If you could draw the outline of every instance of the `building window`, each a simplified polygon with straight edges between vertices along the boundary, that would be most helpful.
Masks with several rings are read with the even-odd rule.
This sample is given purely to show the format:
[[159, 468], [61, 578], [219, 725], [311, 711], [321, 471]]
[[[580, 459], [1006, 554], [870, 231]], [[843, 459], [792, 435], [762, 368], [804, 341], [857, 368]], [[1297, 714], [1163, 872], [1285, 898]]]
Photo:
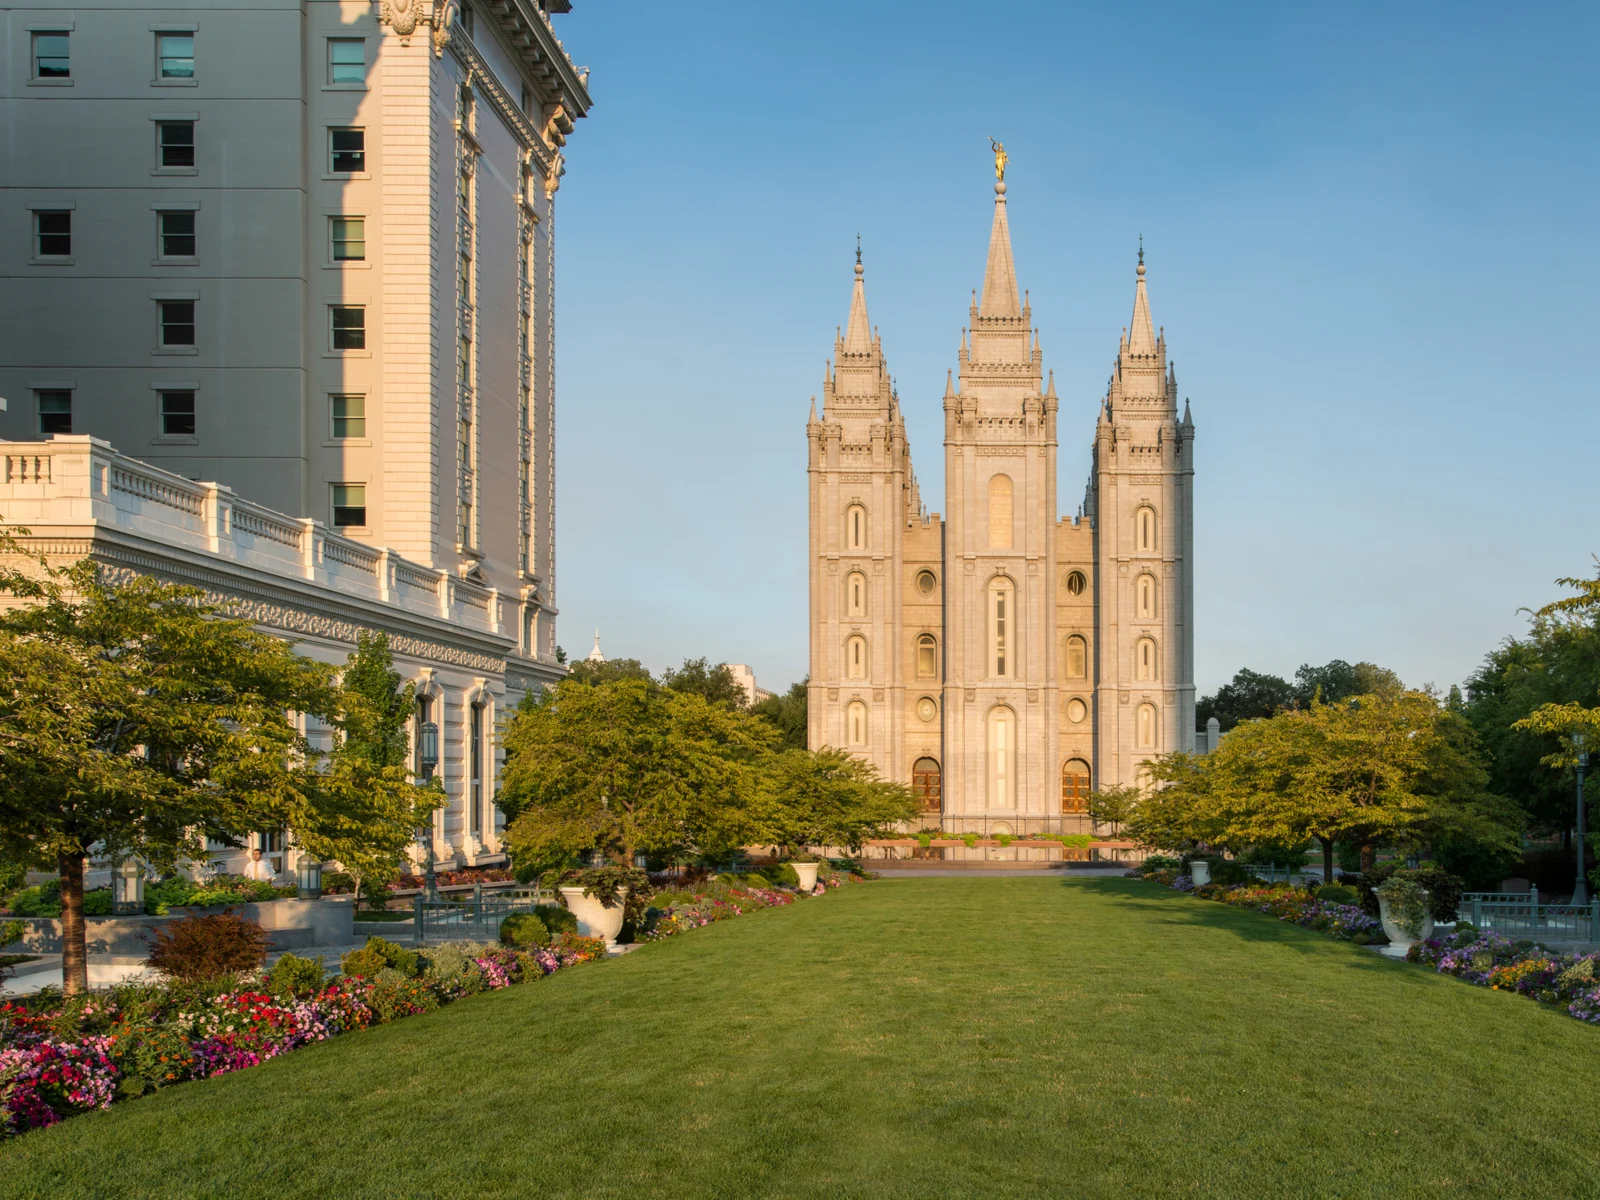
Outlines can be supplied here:
[[332, 496], [332, 523], [336, 528], [351, 527], [364, 527], [366, 523], [366, 505], [365, 486], [361, 484], [332, 484], [331, 488]]
[[187, 300], [159, 302], [161, 346], [166, 347], [193, 347], [196, 343], [196, 327], [195, 302]]
[[72, 255], [72, 211], [36, 211], [34, 215], [35, 227], [36, 253], [37, 257], [67, 257]]
[[1080, 635], [1070, 635], [1065, 642], [1065, 667], [1066, 677], [1070, 679], [1087, 679], [1087, 646], [1086, 639]]
[[1088, 705], [1080, 698], [1074, 697], [1067, 703], [1066, 712], [1069, 721], [1074, 724], [1078, 724], [1085, 720], [1088, 714]]
[[989, 586], [989, 621], [990, 639], [989, 672], [992, 678], [1006, 678], [1011, 676], [1015, 658], [1016, 623], [1014, 609], [1014, 590], [1009, 579], [997, 578]]
[[988, 719], [988, 806], [992, 809], [1011, 809], [1015, 807], [1015, 781], [1016, 757], [1015, 714], [1009, 707], [998, 706], [990, 711]]
[[364, 128], [330, 128], [330, 173], [337, 174], [359, 173], [365, 170]]
[[190, 80], [194, 78], [194, 33], [180, 33], [160, 33], [156, 34], [158, 69], [156, 78], [165, 80], [174, 79]]
[[191, 168], [195, 166], [195, 150], [194, 121], [164, 121], [157, 124], [158, 136], [158, 165], [163, 168]]
[[868, 537], [867, 515], [865, 509], [859, 505], [852, 505], [846, 511], [846, 545], [849, 550], [866, 550]]
[[1061, 786], [1061, 810], [1063, 814], [1077, 814], [1087, 812], [1090, 789], [1090, 770], [1088, 764], [1080, 759], [1072, 759], [1063, 764]]
[[1069, 573], [1066, 578], [1066, 589], [1072, 596], [1080, 596], [1086, 589], [1086, 578], [1082, 572], [1074, 570]]
[[161, 409], [161, 436], [194, 436], [196, 432], [196, 416], [195, 395], [194, 391], [164, 391], [160, 393]]
[[1149, 638], [1141, 638], [1135, 645], [1135, 676], [1138, 681], [1153, 681], [1157, 679], [1157, 649], [1155, 641]]
[[163, 211], [158, 213], [158, 235], [160, 257], [188, 258], [196, 256], [196, 215], [193, 210], [181, 211]]
[[474, 702], [470, 709], [470, 832], [480, 838], [483, 830], [483, 802], [484, 748], [484, 713], [485, 705], [481, 702]]
[[365, 349], [365, 308], [360, 306], [337, 306], [330, 306], [331, 320], [331, 348], [336, 351]]
[[937, 579], [931, 571], [922, 571], [917, 576], [915, 582], [918, 590], [923, 596], [932, 595], [937, 585]]
[[65, 31], [34, 32], [32, 39], [34, 79], [70, 79], [70, 34]]
[[328, 43], [328, 82], [332, 85], [362, 85], [366, 80], [365, 40], [358, 38], [329, 38]]
[[852, 617], [865, 617], [867, 610], [867, 581], [861, 573], [852, 572], [846, 579], [846, 596], [847, 614]]
[[1154, 577], [1148, 574], [1143, 574], [1138, 577], [1136, 585], [1136, 613], [1139, 618], [1152, 619], [1157, 616], [1156, 585]]
[[853, 701], [848, 705], [846, 715], [846, 733], [848, 746], [858, 747], [867, 745], [868, 735], [867, 710], [865, 704], [859, 701]]
[[846, 641], [846, 677], [852, 679], [867, 679], [867, 647], [865, 639], [859, 636], [853, 636]]
[[912, 776], [912, 786], [924, 812], [937, 813], [942, 810], [941, 783], [941, 773], [939, 763], [935, 759], [924, 757], [916, 760], [913, 765]]
[[332, 262], [365, 261], [365, 240], [364, 217], [339, 217], [330, 217]]
[[1139, 551], [1154, 551], [1156, 547], [1156, 517], [1153, 507], [1141, 506], [1135, 513], [1136, 546]]
[[930, 634], [923, 634], [917, 638], [917, 677], [922, 678], [936, 678], [938, 666], [936, 638]]
[[919, 719], [926, 723], [934, 721], [938, 714], [938, 705], [932, 697], [924, 696], [918, 700], [916, 707], [916, 713]]
[[1013, 482], [1008, 476], [1001, 474], [991, 477], [989, 485], [989, 544], [992, 549], [1011, 549], [1013, 545]]
[[68, 390], [41, 390], [36, 393], [38, 409], [39, 432], [43, 435], [72, 434], [72, 392]]
[[332, 438], [339, 439], [366, 438], [365, 396], [356, 394], [335, 394], [330, 397], [330, 407], [332, 423]]
[[1153, 750], [1157, 748], [1157, 714], [1154, 705], [1146, 703], [1139, 706], [1136, 719], [1136, 728], [1137, 744], [1140, 749], [1149, 749]]

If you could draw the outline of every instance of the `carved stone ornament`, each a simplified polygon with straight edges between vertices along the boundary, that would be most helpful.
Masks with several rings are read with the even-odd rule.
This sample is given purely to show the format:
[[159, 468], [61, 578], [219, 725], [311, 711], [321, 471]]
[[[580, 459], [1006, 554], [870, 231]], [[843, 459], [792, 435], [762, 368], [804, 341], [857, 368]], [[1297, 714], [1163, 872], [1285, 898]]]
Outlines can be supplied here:
[[440, 59], [451, 40], [450, 26], [454, 23], [459, 7], [455, 0], [435, 0], [433, 7], [432, 26], [432, 40], [435, 57]]
[[380, 0], [380, 23], [389, 25], [400, 39], [402, 45], [407, 45], [419, 21], [419, 11], [422, 0]]

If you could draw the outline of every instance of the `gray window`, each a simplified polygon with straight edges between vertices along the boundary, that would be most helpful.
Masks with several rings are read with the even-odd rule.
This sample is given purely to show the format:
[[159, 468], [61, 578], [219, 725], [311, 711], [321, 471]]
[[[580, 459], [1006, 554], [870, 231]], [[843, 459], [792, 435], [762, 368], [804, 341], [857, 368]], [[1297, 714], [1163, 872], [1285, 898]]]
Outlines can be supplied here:
[[181, 211], [163, 211], [158, 213], [160, 252], [161, 257], [192, 257], [196, 256], [195, 212], [191, 210]]
[[34, 79], [70, 79], [70, 34], [64, 31], [34, 32], [33, 37], [33, 55]]
[[365, 486], [361, 484], [339, 484], [331, 484], [332, 500], [332, 522], [335, 527], [362, 527], [366, 525], [366, 507]]
[[38, 407], [39, 433], [46, 434], [72, 434], [72, 392], [68, 390], [41, 390], [36, 393]]
[[330, 128], [330, 173], [359, 173], [365, 170], [364, 128]]
[[332, 435], [334, 439], [361, 438], [366, 437], [365, 412], [365, 395], [338, 394], [330, 397], [332, 422]]
[[172, 32], [156, 34], [158, 75], [158, 79], [194, 79], [194, 34], [189, 32]]
[[336, 350], [365, 350], [365, 309], [359, 306], [330, 306], [331, 320], [331, 349]]
[[159, 166], [165, 168], [195, 167], [195, 152], [194, 121], [169, 121], [158, 123]]
[[195, 345], [196, 322], [194, 301], [159, 301], [160, 312], [161, 342], [162, 347], [191, 347]]
[[328, 82], [333, 85], [348, 84], [363, 84], [366, 78], [365, 40], [358, 38], [329, 38], [328, 43], [329, 67]]
[[364, 261], [366, 257], [364, 219], [360, 217], [332, 217], [330, 220], [333, 261]]
[[35, 211], [36, 256], [41, 257], [65, 257], [72, 255], [72, 211]]
[[196, 416], [195, 395], [194, 391], [162, 391], [161, 395], [161, 432], [163, 436], [193, 436], [196, 432]]

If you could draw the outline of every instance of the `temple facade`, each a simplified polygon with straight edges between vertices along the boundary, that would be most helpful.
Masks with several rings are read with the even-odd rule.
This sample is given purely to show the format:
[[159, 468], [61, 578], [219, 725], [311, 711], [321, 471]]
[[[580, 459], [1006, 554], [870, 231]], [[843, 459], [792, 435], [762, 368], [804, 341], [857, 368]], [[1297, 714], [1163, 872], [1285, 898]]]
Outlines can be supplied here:
[[1087, 831], [1087, 797], [1095, 788], [1139, 782], [1144, 762], [1167, 751], [1195, 749], [1192, 599], [1194, 427], [1186, 405], [1180, 418], [1176, 378], [1163, 335], [1152, 324], [1142, 251], [1136, 269], [1132, 323], [1120, 339], [1110, 383], [1091, 428], [1092, 466], [1080, 512], [1057, 515], [1058, 399], [1025, 293], [1018, 295], [1000, 156], [987, 263], [944, 393], [945, 515], [926, 512], [919, 492], [899, 398], [868, 315], [859, 250], [847, 323], [808, 421], [810, 625], [809, 744], [845, 747], [920, 794], [928, 824], [963, 832]]

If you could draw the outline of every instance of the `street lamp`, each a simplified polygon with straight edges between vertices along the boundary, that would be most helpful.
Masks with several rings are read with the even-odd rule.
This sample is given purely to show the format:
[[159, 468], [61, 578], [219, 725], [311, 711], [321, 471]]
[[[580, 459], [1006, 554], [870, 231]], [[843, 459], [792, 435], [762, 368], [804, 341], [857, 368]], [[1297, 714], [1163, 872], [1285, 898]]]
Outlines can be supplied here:
[[316, 899], [322, 895], [322, 885], [323, 863], [303, 853], [298, 861], [296, 871], [298, 899]]
[[[418, 734], [418, 773], [424, 783], [432, 782], [439, 762], [439, 725], [431, 720], [424, 720], [419, 723]], [[435, 818], [430, 814], [424, 836], [426, 847], [426, 886], [427, 896], [430, 901], [438, 900], [434, 850], [433, 823]]]
[[1585, 734], [1579, 730], [1571, 735], [1572, 744], [1577, 752], [1576, 783], [1577, 816], [1576, 825], [1576, 854], [1577, 872], [1572, 904], [1576, 906], [1588, 904], [1585, 874], [1585, 852], [1584, 845], [1585, 819], [1583, 789], [1584, 775], [1587, 764], [1588, 756], [1585, 746]]

